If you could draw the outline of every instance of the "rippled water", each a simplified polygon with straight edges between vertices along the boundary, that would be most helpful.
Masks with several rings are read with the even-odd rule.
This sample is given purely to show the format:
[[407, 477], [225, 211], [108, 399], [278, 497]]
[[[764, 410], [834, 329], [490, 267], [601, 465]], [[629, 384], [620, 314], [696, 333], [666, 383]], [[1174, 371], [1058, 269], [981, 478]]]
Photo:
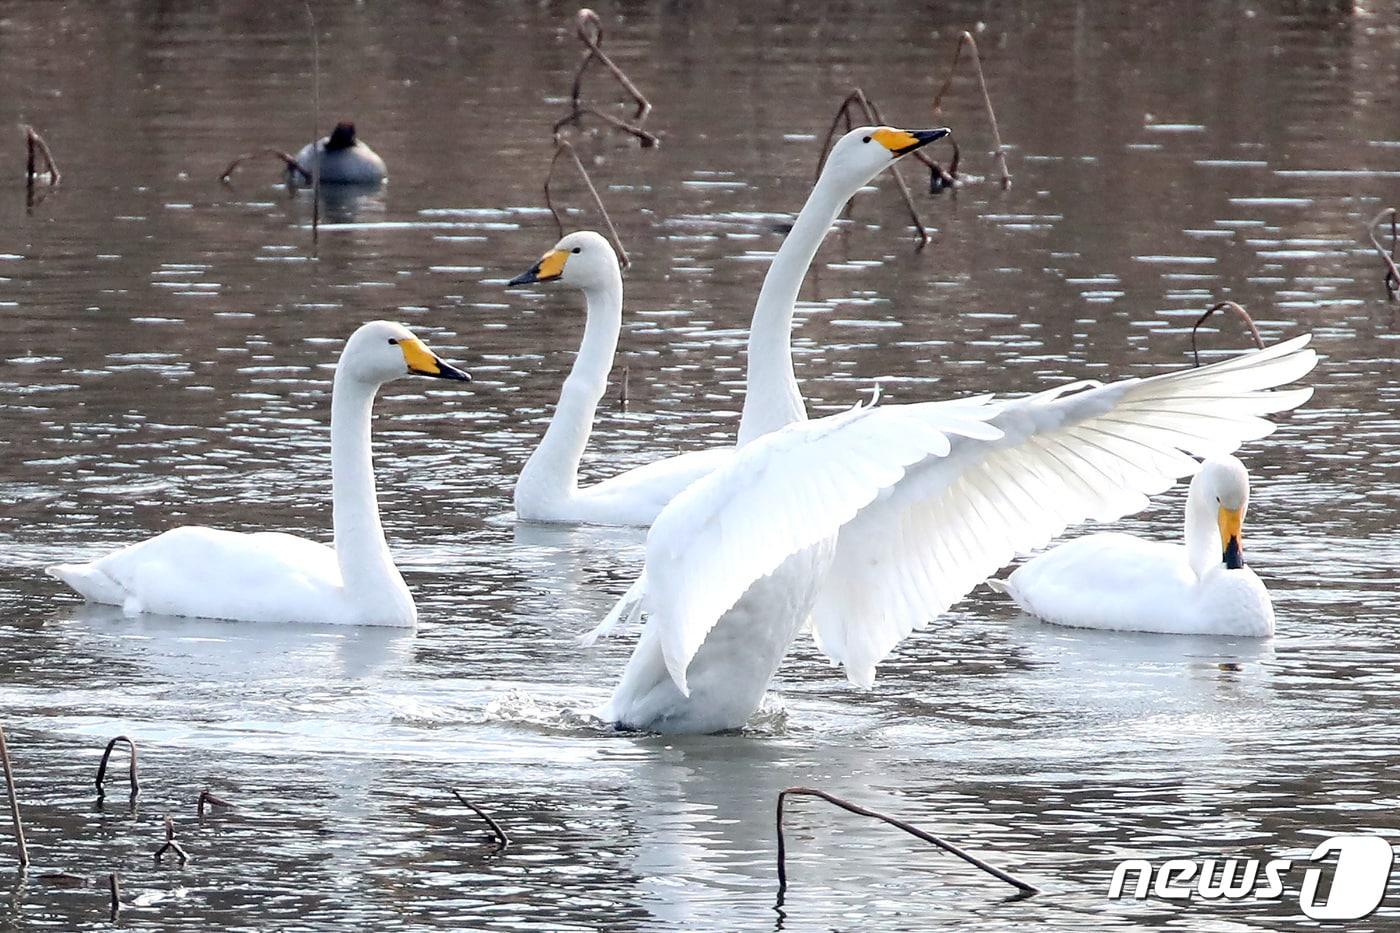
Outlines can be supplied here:
[[[554, 239], [539, 187], [578, 54], [566, 5], [320, 4], [323, 123], [350, 117], [390, 165], [391, 183], [376, 196], [333, 203], [314, 251], [307, 198], [288, 199], [271, 164], [245, 166], [226, 189], [214, 180], [233, 155], [258, 145], [293, 149], [309, 137], [310, 66], [299, 11], [252, 4], [0, 4], [1, 123], [36, 123], [65, 171], [62, 187], [26, 214], [17, 139], [8, 137], [0, 205], [0, 709], [15, 763], [35, 866], [0, 882], [0, 928], [105, 926], [106, 890], [64, 885], [45, 874], [123, 875], [124, 923], [170, 927], [927, 929], [931, 925], [1289, 925], [1298, 902], [1230, 907], [1107, 900], [1111, 868], [1120, 857], [1304, 856], [1326, 834], [1400, 830], [1395, 508], [1400, 492], [1396, 316], [1359, 228], [1394, 197], [1400, 172], [1400, 10], [1394, 3], [886, 4], [857, 0], [837, 5], [602, 5], [607, 47], [654, 101], [658, 150], [586, 131], [579, 142], [632, 254], [623, 349], [632, 405], [602, 412], [587, 471], [596, 478], [656, 454], [725, 442], [738, 424], [745, 326], [779, 227], [802, 202], [832, 108], [858, 82], [897, 123], [931, 124], [928, 101], [959, 29], [976, 27], [1016, 179], [1009, 192], [984, 182], [917, 200], [935, 243], [919, 252], [890, 182], [859, 198], [804, 288], [796, 339], [799, 374], [815, 412], [851, 404], [881, 376], [886, 400], [1040, 388], [1072, 377], [1141, 374], [1190, 363], [1189, 324], [1212, 301], [1230, 297], [1253, 310], [1267, 340], [1311, 330], [1321, 355], [1314, 401], [1244, 453], [1255, 477], [1248, 556], [1275, 593], [1279, 635], [1265, 643], [1079, 632], [1039, 626], [980, 592], [902, 646], [869, 694], [852, 689], [803, 641], [786, 662], [768, 706], [745, 735], [672, 739], [607, 733], [586, 712], [606, 697], [631, 645], [627, 636], [585, 652], [573, 645], [640, 568], [639, 532], [517, 527], [509, 516], [511, 480], [543, 427], [583, 325], [577, 295], [503, 291]], [[388, 536], [421, 608], [417, 634], [135, 618], [80, 605], [40, 571], [185, 522], [327, 535], [329, 366], [349, 330], [374, 316], [405, 320], [477, 377], [468, 393], [417, 380], [393, 384], [378, 403], [378, 474]], [[801, 800], [790, 818], [791, 889], [776, 913], [772, 811], [781, 787], [819, 785], [936, 831], [1047, 889], [1029, 900], [892, 830]], [[120, 733], [140, 743], [143, 793], [133, 809], [120, 788], [96, 805], [91, 780], [105, 740]], [[991, 173], [989, 133], [965, 73], [946, 107], [971, 177]], [[1125, 528], [1174, 536], [1183, 500], [1179, 489]], [[495, 814], [515, 841], [495, 855], [452, 788]], [[153, 866], [166, 812], [193, 860]], [[1205, 337], [1209, 357], [1246, 344], [1228, 320]], [[197, 820], [194, 800], [206, 786], [236, 805]]]

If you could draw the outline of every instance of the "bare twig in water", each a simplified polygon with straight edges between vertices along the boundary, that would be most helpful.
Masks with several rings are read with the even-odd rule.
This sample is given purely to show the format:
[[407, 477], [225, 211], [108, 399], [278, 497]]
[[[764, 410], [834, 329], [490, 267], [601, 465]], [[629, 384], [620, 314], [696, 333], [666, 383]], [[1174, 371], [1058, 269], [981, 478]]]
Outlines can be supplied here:
[[[1400, 234], [1396, 208], [1387, 208], [1379, 213], [1368, 223], [1366, 231], [1368, 238], [1386, 267], [1384, 283], [1389, 301], [1400, 301], [1400, 268], [1397, 268], [1397, 249], [1400, 249]], [[1392, 243], [1388, 253], [1376, 235], [1376, 227], [1388, 218], [1390, 222]]]
[[19, 867], [23, 870], [30, 864], [13, 775], [12, 766], [5, 738], [3, 727], [0, 727], [0, 763], [3, 767], [14, 833], [18, 851]]
[[232, 161], [219, 177], [219, 181], [226, 185], [230, 184], [232, 173], [246, 161], [263, 156], [271, 156], [279, 159], [285, 164], [289, 171], [299, 174], [306, 183], [310, 184], [313, 180], [312, 172], [304, 167], [292, 156], [281, 150], [273, 148], [266, 148], [252, 151], [239, 156]]
[[[57, 186], [61, 179], [61, 175], [52, 156], [51, 151], [47, 144], [37, 131], [32, 126], [24, 125], [27, 144], [27, 178], [32, 182], [38, 175], [47, 175], [49, 186]], [[45, 167], [41, 170], [37, 170], [37, 162], [36, 155], [42, 157]]]
[[313, 245], [318, 241], [320, 206], [321, 167], [324, 154], [316, 149], [319, 139], [319, 120], [320, 100], [319, 91], [320, 79], [319, 56], [319, 40], [316, 20], [309, 0], [304, 0], [304, 7], [309, 22], [313, 57], [313, 81], [312, 148], [314, 159], [312, 170], [313, 215], [312, 219]]
[[91, 877], [65, 872], [48, 872], [39, 875], [38, 880], [60, 887], [71, 888], [87, 887], [94, 882]]
[[136, 743], [128, 737], [123, 735], [112, 739], [107, 745], [100, 763], [95, 782], [99, 801], [105, 797], [104, 781], [110, 757], [115, 746], [120, 742], [125, 742], [129, 748], [129, 768], [130, 798], [134, 800], [139, 795], [140, 789], [138, 778], [137, 751]]
[[971, 33], [965, 31], [960, 35], [957, 46], [944, 83], [934, 98], [932, 110], [935, 118], [941, 114], [942, 100], [950, 88], [964, 46], [970, 46], [972, 50], [972, 60], [981, 91], [986, 111], [992, 132], [995, 149], [992, 154], [997, 161], [1001, 172], [1001, 184], [1004, 190], [1011, 186], [1012, 178], [1007, 165], [1005, 149], [1000, 137], [998, 125], [986, 83], [979, 50]]
[[1006, 872], [991, 866], [955, 845], [898, 819], [858, 805], [821, 790], [805, 787], [789, 787], [779, 793], [776, 814], [777, 842], [778, 846], [777, 865], [780, 899], [786, 890], [787, 884], [785, 858], [786, 854], [783, 822], [784, 814], [784, 803], [787, 796], [815, 796], [849, 812], [877, 819], [955, 855], [972, 865], [1027, 894], [1040, 893], [1038, 888]]
[[[828, 130], [819, 155], [814, 180], [819, 178], [833, 143], [837, 127], [844, 117], [848, 132], [852, 127], [851, 111], [858, 106], [867, 124], [884, 124], [879, 111], [866, 96], [861, 88], [857, 87], [842, 101]], [[917, 211], [908, 188], [897, 163], [891, 166], [891, 171], [915, 226], [921, 246], [926, 245], [931, 238]], [[920, 152], [914, 155], [933, 168], [938, 168]]]
[[558, 162], [563, 155], [567, 154], [582, 178], [607, 227], [611, 240], [618, 254], [620, 263], [625, 270], [630, 264], [630, 259], [621, 242], [615, 227], [587, 171], [573, 147], [567, 140], [556, 138], [556, 148], [544, 184], [545, 203], [555, 219], [559, 236], [563, 237], [563, 224], [560, 214], [553, 204], [551, 186]]
[[624, 363], [620, 383], [619, 408], [625, 412], [628, 407], [630, 399], [630, 366]]
[[[603, 34], [601, 20], [595, 12], [587, 8], [581, 8], [576, 16], [576, 33], [587, 49], [577, 70], [571, 90], [571, 112], [554, 125], [553, 131], [556, 135], [564, 125], [576, 124], [584, 114], [596, 116], [618, 129], [637, 137], [643, 146], [649, 148], [658, 144], [659, 139], [641, 128], [652, 108], [648, 100], [625, 73], [601, 49]], [[636, 105], [635, 124], [629, 124], [582, 102], [582, 87], [583, 79], [589, 65], [595, 58], [603, 64]]]
[[121, 910], [119, 876], [115, 873], [110, 873], [108, 878], [110, 899], [110, 918], [114, 923], [117, 919]]
[[1247, 326], [1258, 349], [1263, 349], [1265, 345], [1259, 330], [1252, 318], [1242, 306], [1233, 301], [1222, 301], [1209, 308], [1195, 323], [1192, 328], [1191, 337], [1194, 365], [1200, 365], [1197, 343], [1197, 330], [1209, 318], [1218, 311], [1227, 309], [1234, 312]]
[[207, 787], [199, 795], [197, 807], [197, 816], [202, 819], [205, 813], [206, 804], [212, 808], [213, 806], [232, 807], [231, 803], [212, 794]]
[[160, 863], [167, 851], [173, 850], [179, 859], [179, 863], [182, 867], [188, 860], [189, 856], [183, 848], [174, 838], [173, 822], [170, 816], [166, 815], [164, 819], [166, 838], [165, 844], [157, 850], [154, 857], [156, 862]]
[[488, 824], [494, 836], [486, 838], [493, 838], [496, 843], [496, 851], [502, 851], [508, 847], [511, 841], [508, 835], [496, 820], [479, 807], [465, 798], [455, 788], [451, 791], [458, 801], [471, 810]]

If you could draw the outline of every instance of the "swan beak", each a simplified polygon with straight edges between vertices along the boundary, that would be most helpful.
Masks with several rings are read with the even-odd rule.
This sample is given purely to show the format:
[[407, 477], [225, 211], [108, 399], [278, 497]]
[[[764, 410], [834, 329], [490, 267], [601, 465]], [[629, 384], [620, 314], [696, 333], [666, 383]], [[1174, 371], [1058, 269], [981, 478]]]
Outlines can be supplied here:
[[515, 277], [507, 283], [507, 287], [550, 281], [558, 278], [562, 275], [569, 252], [556, 249], [545, 254], [537, 263], [524, 273]]
[[416, 339], [403, 339], [398, 342], [410, 373], [458, 381], [471, 382], [470, 374], [447, 363], [439, 358], [420, 341]]
[[873, 138], [887, 148], [894, 157], [902, 156], [949, 135], [952, 130], [945, 128], [911, 131], [888, 128], [882, 128], [874, 131]]
[[1242, 552], [1242, 531], [1243, 509], [1229, 509], [1222, 506], [1218, 511], [1218, 523], [1223, 551], [1222, 559], [1227, 569], [1236, 570], [1244, 567]]

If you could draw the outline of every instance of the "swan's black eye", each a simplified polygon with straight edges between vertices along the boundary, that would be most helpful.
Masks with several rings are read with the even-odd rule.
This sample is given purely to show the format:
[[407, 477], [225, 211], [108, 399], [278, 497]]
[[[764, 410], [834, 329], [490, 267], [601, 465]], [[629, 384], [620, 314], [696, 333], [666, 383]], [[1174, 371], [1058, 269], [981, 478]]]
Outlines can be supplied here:
[[577, 254], [581, 253], [581, 247], [576, 247], [571, 250], [572, 253]]
[[395, 338], [388, 338], [388, 345], [398, 345], [399, 341]]
[[868, 143], [871, 141], [872, 137], [867, 135], [867, 136], [863, 137], [862, 142], [864, 143]]

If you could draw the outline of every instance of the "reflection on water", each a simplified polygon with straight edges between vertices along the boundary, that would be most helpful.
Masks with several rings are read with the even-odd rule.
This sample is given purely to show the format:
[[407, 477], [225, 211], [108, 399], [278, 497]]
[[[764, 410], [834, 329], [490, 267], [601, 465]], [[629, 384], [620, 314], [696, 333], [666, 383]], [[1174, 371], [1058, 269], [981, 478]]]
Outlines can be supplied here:
[[[1248, 548], [1278, 607], [1278, 636], [1263, 643], [1086, 632], [1040, 626], [980, 591], [902, 646], [870, 693], [853, 690], [803, 640], [748, 734], [682, 739], [613, 734], [588, 715], [607, 698], [635, 636], [576, 646], [640, 568], [642, 532], [516, 525], [509, 485], [546, 422], [584, 325], [579, 295], [511, 296], [502, 286], [556, 238], [540, 192], [552, 124], [579, 58], [568, 7], [321, 4], [323, 123], [351, 118], [387, 161], [394, 181], [371, 193], [327, 189], [314, 247], [310, 193], [287, 194], [274, 165], [246, 165], [228, 188], [215, 180], [233, 153], [308, 138], [306, 42], [255, 3], [177, 6], [130, 3], [0, 4], [1, 113], [41, 128], [64, 171], [63, 185], [27, 215], [16, 161], [0, 200], [0, 549], [0, 698], [36, 863], [28, 878], [0, 881], [0, 925], [70, 929], [106, 922], [105, 890], [54, 884], [43, 873], [123, 874], [127, 922], [200, 930], [214, 925], [406, 928], [927, 928], [931, 925], [1289, 924], [1297, 901], [1241, 907], [1106, 901], [1115, 860], [1246, 853], [1302, 859], [1323, 833], [1398, 830], [1400, 736], [1388, 711], [1400, 676], [1394, 614], [1400, 426], [1394, 314], [1358, 227], [1395, 196], [1400, 9], [1307, 2], [1274, 5], [910, 4], [603, 6], [608, 48], [653, 100], [657, 150], [588, 130], [577, 141], [632, 253], [621, 352], [632, 404], [601, 410], [584, 482], [666, 452], [723, 444], [737, 426], [746, 322], [767, 260], [805, 193], [831, 109], [857, 83], [897, 122], [925, 125], [932, 80], [959, 29], [976, 27], [1016, 179], [918, 199], [936, 241], [918, 252], [889, 182], [861, 196], [820, 254], [797, 309], [796, 363], [815, 412], [851, 405], [878, 376], [889, 401], [1144, 373], [1189, 363], [1189, 326], [1208, 304], [1230, 297], [1253, 311], [1267, 340], [1310, 329], [1321, 354], [1315, 401], [1244, 452], [1255, 479]], [[404, 320], [477, 377], [469, 394], [395, 383], [378, 403], [377, 464], [385, 525], [423, 619], [417, 634], [139, 618], [78, 606], [39, 571], [183, 523], [295, 531], [328, 541], [330, 363], [353, 327], [376, 316]], [[776, 913], [772, 816], [777, 791], [793, 783], [821, 786], [921, 824], [1048, 888], [1020, 902], [958, 861], [810, 800], [789, 815], [791, 889]], [[142, 746], [143, 796], [94, 804], [91, 781], [104, 740], [125, 732]], [[991, 173], [989, 134], [964, 74], [947, 105], [969, 173]], [[1175, 538], [1184, 492], [1178, 489], [1124, 529]], [[497, 815], [516, 841], [494, 855], [451, 788]], [[167, 812], [193, 861], [153, 867]], [[1205, 335], [1206, 358], [1246, 345], [1233, 320]], [[198, 820], [194, 801], [205, 786], [235, 804]], [[565, 181], [561, 200], [584, 206], [587, 193]]]

